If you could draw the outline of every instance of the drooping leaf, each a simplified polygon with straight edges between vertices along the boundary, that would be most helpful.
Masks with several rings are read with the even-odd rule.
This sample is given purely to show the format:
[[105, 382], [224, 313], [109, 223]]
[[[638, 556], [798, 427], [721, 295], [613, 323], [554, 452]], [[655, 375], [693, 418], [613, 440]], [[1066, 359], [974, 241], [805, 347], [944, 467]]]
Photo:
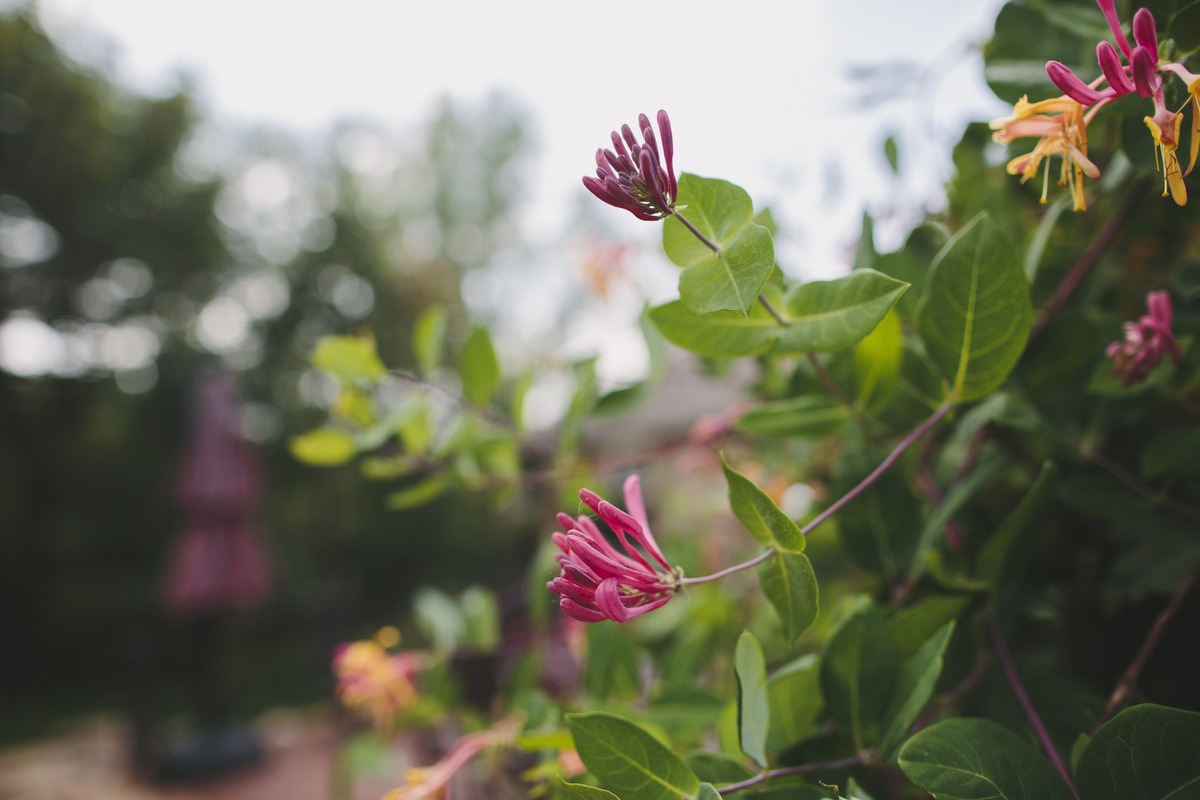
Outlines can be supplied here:
[[568, 714], [566, 719], [573, 736], [577, 751], [587, 768], [623, 800], [671, 800], [675, 798], [694, 798], [700, 790], [700, 781], [683, 760], [638, 725], [615, 715], [602, 712]]
[[909, 780], [939, 800], [1071, 800], [1070, 792], [1049, 760], [1031, 744], [995, 722], [976, 718], [954, 718], [941, 721], [917, 733], [904, 744], [899, 753], [899, 765]]
[[735, 650], [734, 664], [737, 681], [738, 717], [739, 740], [742, 751], [761, 766], [767, 765], [766, 745], [771, 716], [768, 695], [765, 659], [761, 645], [755, 636], [749, 631], [743, 631], [738, 640]]
[[804, 739], [813, 733], [824, 706], [820, 687], [819, 662], [813, 655], [808, 655], [776, 671], [768, 680], [768, 697], [772, 713], [767, 744], [769, 750], [778, 753]]
[[460, 376], [465, 397], [475, 406], [485, 406], [490, 403], [499, 388], [501, 380], [500, 368], [488, 330], [481, 326], [473, 329], [463, 347], [460, 365]]
[[762, 590], [780, 618], [784, 635], [789, 641], [794, 642], [809, 628], [816, 619], [819, 607], [819, 595], [816, 577], [807, 555], [778, 552], [762, 564], [757, 569]]
[[897, 661], [880, 608], [864, 600], [839, 626], [829, 640], [821, 663], [821, 682], [831, 716], [845, 727], [859, 750], [879, 742], [883, 724], [897, 676]]
[[946, 244], [933, 263], [918, 314], [918, 327], [928, 354], [949, 384], [952, 398], [958, 403], [980, 398], [1001, 385], [1023, 352], [1031, 328], [1032, 310], [1028, 287], [1018, 254], [984, 212], [976, 216]]
[[1200, 2], [1192, 2], [1183, 6], [1170, 20], [1167, 27], [1167, 35], [1174, 40], [1175, 44], [1181, 53], [1190, 54], [1200, 50]]
[[425, 310], [418, 318], [413, 326], [412, 345], [418, 367], [423, 375], [428, 375], [440, 366], [445, 343], [448, 315], [444, 306], [434, 305]]
[[931, 697], [942, 670], [944, 653], [956, 623], [952, 621], [947, 623], [928, 639], [924, 641], [914, 654], [901, 664], [885, 717], [887, 727], [879, 745], [879, 752], [886, 753], [900, 743]]
[[691, 352], [704, 356], [730, 358], [755, 355], [765, 352], [774, 341], [778, 331], [778, 325], [761, 306], [755, 305], [747, 315], [731, 311], [721, 311], [705, 314], [693, 312], [681, 301], [676, 300], [650, 310], [650, 318], [668, 341]]
[[783, 346], [798, 352], [829, 352], [852, 346], [866, 337], [895, 305], [909, 285], [872, 269], [861, 269], [841, 278], [827, 281], [816, 281], [800, 284], [791, 290], [786, 298], [784, 314], [787, 325], [779, 330], [779, 340]]
[[1193, 800], [1200, 797], [1200, 713], [1144, 703], [1126, 709], [1111, 719], [1094, 734], [1080, 757], [1077, 772], [1078, 789], [1087, 800], [1126, 800], [1130, 798], [1149, 800]]
[[386, 369], [377, 354], [374, 340], [369, 337], [334, 336], [320, 338], [311, 355], [311, 362], [313, 366], [341, 380], [352, 382], [376, 382], [386, 373]]
[[746, 477], [729, 466], [722, 455], [721, 461], [728, 487], [729, 503], [734, 514], [751, 535], [766, 547], [773, 547], [780, 551], [799, 553], [805, 549], [806, 541], [796, 522], [786, 515], [766, 493]]
[[772, 238], [766, 228], [752, 222], [753, 210], [749, 195], [739, 187], [726, 181], [685, 174], [680, 177], [678, 199], [680, 211], [720, 252], [715, 254], [674, 216], [666, 218], [663, 228], [663, 247], [671, 261], [684, 269], [679, 280], [680, 299], [689, 309], [700, 314], [722, 310], [735, 311], [744, 315], [750, 311], [774, 267], [774, 252]]
[[336, 466], [347, 462], [357, 453], [357, 445], [353, 437], [338, 428], [323, 427], [292, 437], [289, 441], [289, 450], [296, 459], [314, 466]]
[[766, 437], [790, 437], [817, 438], [835, 434], [845, 425], [848, 415], [846, 408], [834, 398], [824, 394], [811, 394], [763, 404], [743, 414], [736, 424], [737, 429], [754, 435]]

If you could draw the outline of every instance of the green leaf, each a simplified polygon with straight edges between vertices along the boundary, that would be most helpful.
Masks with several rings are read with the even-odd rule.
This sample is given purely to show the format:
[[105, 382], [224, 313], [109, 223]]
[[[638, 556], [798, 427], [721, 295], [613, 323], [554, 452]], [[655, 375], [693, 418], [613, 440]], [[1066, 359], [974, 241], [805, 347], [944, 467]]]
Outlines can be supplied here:
[[853, 352], [853, 366], [856, 389], [855, 405], [868, 414], [878, 413], [889, 403], [898, 385], [903, 356], [903, 331], [899, 314], [893, 308], [871, 333], [856, 345]]
[[798, 553], [805, 549], [806, 540], [798, 525], [780, 509], [770, 497], [750, 480], [729, 466], [722, 454], [721, 461], [728, 487], [729, 500], [732, 511], [745, 528], [764, 546], [787, 552]]
[[341, 429], [323, 427], [290, 438], [288, 446], [291, 453], [296, 459], [313, 466], [334, 466], [342, 464], [353, 458], [357, 451], [357, 445], [353, 437]]
[[1095, 733], [1080, 757], [1077, 773], [1078, 789], [1087, 800], [1167, 800], [1194, 800], [1200, 797], [1200, 713], [1150, 704], [1143, 704], [1126, 709], [1105, 724]]
[[434, 475], [423, 479], [409, 486], [393, 492], [388, 495], [385, 501], [386, 507], [391, 510], [405, 510], [425, 505], [441, 496], [448, 487], [443, 476]]
[[697, 800], [721, 800], [722, 796], [720, 793], [712, 784], [706, 782], [701, 784], [697, 796]]
[[761, 645], [755, 636], [748, 630], [740, 634], [735, 650], [734, 662], [738, 691], [738, 722], [739, 740], [742, 751], [761, 766], [767, 766], [766, 745], [771, 715], [768, 697], [765, 657]]
[[846, 408], [835, 399], [823, 394], [812, 394], [763, 404], [742, 415], [736, 424], [737, 429], [757, 436], [818, 438], [835, 434], [844, 426], [848, 416]]
[[901, 665], [885, 718], [889, 723], [879, 746], [879, 752], [886, 754], [901, 741], [922, 711], [932, 694], [942, 670], [944, 653], [956, 623], [952, 621], [944, 625], [918, 648], [916, 652]]
[[853, 345], [865, 338], [896, 304], [909, 285], [872, 269], [862, 269], [836, 280], [808, 282], [794, 287], [786, 298], [784, 314], [787, 325], [780, 329], [779, 340], [783, 346], [798, 352], [825, 352], [839, 350]]
[[620, 717], [602, 712], [567, 714], [566, 719], [580, 757], [589, 770], [624, 800], [665, 800], [694, 797], [700, 789], [700, 782], [685, 762], [642, 728]]
[[993, 594], [998, 593], [1003, 585], [1003, 575], [1010, 560], [1021, 553], [1018, 543], [1027, 537], [1053, 500], [1057, 484], [1057, 470], [1052, 463], [1046, 462], [1030, 487], [1016, 507], [1008, 514], [982, 548], [977, 561], [977, 577], [988, 584]]
[[1186, 5], [1171, 18], [1167, 26], [1166, 35], [1173, 39], [1180, 52], [1184, 54], [1190, 54], [1200, 50], [1200, 0]]
[[626, 628], [616, 624], [594, 624], [587, 627], [586, 632], [589, 655], [584, 664], [584, 685], [592, 698], [603, 699], [612, 696], [631, 698], [637, 694], [640, 683], [639, 656], [638, 649]]
[[906, 659], [914, 655], [920, 647], [948, 623], [957, 619], [971, 602], [970, 596], [965, 594], [944, 594], [930, 596], [913, 605], [902, 608], [890, 616], [887, 621], [887, 630], [898, 657]]
[[811, 563], [806, 555], [779, 552], [760, 565], [757, 570], [762, 590], [780, 618], [784, 635], [789, 642], [794, 642], [815, 622], [819, 609], [819, 597], [817, 581]]
[[743, 760], [726, 753], [702, 751], [692, 751], [685, 755], [685, 760], [688, 765], [697, 775], [701, 781], [716, 784], [727, 784], [740, 782], [752, 777], [756, 772], [747, 767]]
[[892, 171], [898, 173], [899, 171], [899, 155], [897, 143], [894, 136], [889, 135], [884, 142], [884, 151], [885, 157]]
[[[922, 521], [917, 500], [906, 481], [894, 472], [884, 474], [858, 496], [854, 502], [844, 507], [837, 515], [838, 534], [844, 548], [859, 565], [880, 575], [890, 582], [898, 578], [910, 563], [920, 536]], [[834, 496], [840, 496], [854, 488], [878, 464], [868, 454], [858, 451], [848, 453], [834, 488]]]
[[1002, 384], [1023, 352], [1031, 328], [1032, 310], [1028, 286], [1017, 254], [984, 212], [975, 217], [946, 244], [933, 263], [918, 316], [918, 327], [930, 357], [951, 385], [951, 397], [958, 403], [981, 398]]
[[671, 261], [684, 269], [679, 280], [680, 299], [689, 309], [700, 314], [722, 310], [735, 311], [745, 315], [753, 307], [762, 288], [774, 267], [773, 239], [767, 229], [752, 222], [753, 210], [749, 195], [741, 188], [725, 181], [684, 174], [679, 179], [679, 212], [720, 250], [716, 253], [703, 243], [674, 216], [665, 219], [663, 230], [663, 247]]
[[878, 741], [897, 677], [897, 660], [880, 609], [867, 601], [861, 601], [856, 609], [840, 625], [830, 638], [821, 665], [822, 686], [831, 716], [846, 727], [858, 751]]
[[778, 753], [810, 736], [815, 731], [817, 722], [825, 705], [820, 689], [819, 662], [811, 653], [775, 672], [768, 681], [768, 692], [769, 704], [772, 711], [767, 745], [769, 750]]
[[708, 314], [699, 314], [692, 311], [681, 301], [673, 301], [650, 310], [650, 318], [667, 340], [680, 347], [703, 356], [731, 358], [755, 355], [765, 352], [774, 341], [778, 331], [778, 325], [762, 307], [757, 305], [746, 315], [730, 311], [719, 311]]
[[584, 800], [622, 800], [618, 796], [604, 789], [583, 784], [568, 783], [564, 780], [561, 784], [566, 791], [570, 796]]
[[330, 336], [319, 339], [311, 355], [311, 362], [313, 366], [341, 380], [349, 382], [376, 382], [386, 373], [386, 369], [377, 354], [374, 341], [371, 337]]
[[464, 345], [461, 357], [460, 372], [464, 395], [475, 406], [485, 406], [489, 404], [499, 388], [501, 380], [500, 368], [488, 330], [481, 325], [473, 329]]
[[448, 316], [446, 307], [435, 305], [426, 309], [418, 318], [413, 326], [412, 345], [418, 367], [423, 375], [428, 375], [440, 366], [445, 344]]
[[1153, 479], [1169, 474], [1173, 475], [1194, 474], [1200, 467], [1194, 455], [1200, 450], [1200, 426], [1178, 427], [1173, 426], [1161, 430], [1151, 438], [1141, 454], [1140, 463], [1142, 477]]
[[1007, 729], [990, 720], [973, 718], [955, 718], [939, 722], [915, 734], [899, 751], [899, 765], [909, 780], [939, 800], [1071, 800], [1070, 792], [1051, 763], [1033, 746]]

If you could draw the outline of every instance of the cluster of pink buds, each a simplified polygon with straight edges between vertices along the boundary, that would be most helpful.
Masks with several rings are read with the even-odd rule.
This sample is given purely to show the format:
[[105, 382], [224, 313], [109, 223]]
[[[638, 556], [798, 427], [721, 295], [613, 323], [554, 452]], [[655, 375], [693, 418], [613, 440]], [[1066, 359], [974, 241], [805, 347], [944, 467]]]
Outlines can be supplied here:
[[1113, 374], [1122, 380], [1126, 386], [1145, 380], [1158, 366], [1167, 354], [1178, 365], [1183, 358], [1172, 331], [1173, 311], [1171, 299], [1166, 291], [1150, 292], [1146, 298], [1148, 312], [1135, 322], [1124, 322], [1125, 340], [1110, 344], [1105, 352], [1113, 360]]
[[623, 125], [619, 134], [614, 131], [611, 135], [613, 150], [599, 148], [596, 153], [596, 177], [583, 176], [583, 184], [599, 199], [615, 207], [627, 210], [641, 220], [656, 220], [672, 214], [677, 196], [677, 182], [673, 168], [673, 139], [670, 121], [666, 112], [661, 110], [656, 114], [660, 137], [656, 137], [649, 118], [644, 114], [639, 115], [639, 127], [643, 142], [639, 142], [629, 125]]
[[562, 570], [560, 575], [546, 585], [560, 596], [560, 608], [571, 617], [586, 622], [595, 622], [607, 619], [624, 622], [666, 604], [680, 585], [680, 572], [669, 566], [650, 530], [638, 476], [633, 474], [625, 481], [624, 492], [628, 514], [585, 488], [580, 491], [581, 500], [611, 528], [620, 547], [614, 546], [591, 518], [582, 515], [575, 519], [561, 512], [557, 518], [564, 531], [553, 534], [553, 540], [561, 551], [556, 558]]
[[[1009, 173], [1022, 175], [1022, 182], [1036, 175], [1040, 159], [1053, 155], [1064, 155], [1063, 174], [1059, 183], [1072, 189], [1076, 210], [1083, 210], [1082, 176], [1097, 178], [1100, 170], [1088, 159], [1086, 128], [1101, 108], [1131, 93], [1154, 102], [1154, 114], [1143, 119], [1154, 140], [1158, 168], [1164, 179], [1164, 196], [1171, 196], [1178, 205], [1186, 204], [1186, 188], [1183, 180], [1193, 167], [1200, 142], [1200, 78], [1177, 63], [1160, 63], [1158, 38], [1154, 16], [1147, 8], [1138, 9], [1133, 19], [1134, 46], [1130, 44], [1117, 17], [1114, 0], [1096, 0], [1117, 42], [1100, 41], [1095, 49], [1101, 75], [1087, 83], [1061, 62], [1051, 61], [1045, 66], [1050, 79], [1063, 93], [1063, 97], [1031, 104], [1023, 97], [1014, 108], [1014, 116], [992, 122], [997, 142], [1006, 143], [1025, 136], [1040, 138], [1032, 153], [1009, 162]], [[1181, 142], [1183, 108], [1173, 111], [1165, 105], [1164, 76], [1170, 72], [1186, 83], [1193, 112], [1191, 162], [1186, 172], [1181, 169], [1177, 152]]]

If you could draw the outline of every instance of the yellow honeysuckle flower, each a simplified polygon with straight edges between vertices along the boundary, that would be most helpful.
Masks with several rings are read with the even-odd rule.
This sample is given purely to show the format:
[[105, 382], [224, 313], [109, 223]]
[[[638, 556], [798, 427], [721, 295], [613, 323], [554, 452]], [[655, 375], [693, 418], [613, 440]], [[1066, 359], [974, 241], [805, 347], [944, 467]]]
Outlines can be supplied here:
[[1176, 152], [1182, 128], [1182, 113], [1152, 116], [1143, 118], [1152, 135], [1156, 149], [1156, 163], [1164, 179], [1163, 197], [1170, 196], [1177, 205], [1185, 205], [1187, 200], [1186, 188]]
[[[1012, 117], [995, 120], [989, 125], [995, 130], [992, 138], [998, 143], [1007, 144], [1020, 138], [1039, 137], [1033, 151], [1009, 161], [1006, 169], [1009, 174], [1020, 175], [1022, 183], [1036, 176], [1042, 160], [1057, 155], [1062, 156], [1063, 162], [1058, 184], [1071, 190], [1075, 210], [1086, 210], [1083, 177], [1097, 178], [1101, 171], [1087, 156], [1086, 120], [1081, 104], [1066, 96], [1030, 103], [1025, 95], [1015, 104]], [[1041, 201], [1046, 202], [1048, 191], [1049, 169], [1046, 170]]]

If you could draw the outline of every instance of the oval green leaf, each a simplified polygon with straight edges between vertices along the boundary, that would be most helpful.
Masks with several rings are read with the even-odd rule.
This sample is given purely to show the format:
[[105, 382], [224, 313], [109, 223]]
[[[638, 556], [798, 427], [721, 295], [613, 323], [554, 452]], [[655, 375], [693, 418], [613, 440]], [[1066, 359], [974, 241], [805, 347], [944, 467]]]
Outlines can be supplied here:
[[490, 334], [485, 327], [474, 327], [463, 348], [460, 365], [460, 375], [464, 394], [471, 403], [477, 406], [485, 406], [490, 403], [500, 385], [501, 379], [500, 367], [493, 346]]
[[674, 344], [691, 352], [704, 356], [729, 358], [756, 355], [766, 351], [774, 341], [778, 328], [777, 323], [758, 304], [746, 315], [730, 311], [720, 311], [708, 314], [699, 314], [692, 311], [681, 301], [673, 301], [653, 309], [649, 313], [650, 318], [665, 338]]
[[780, 329], [779, 340], [783, 346], [798, 352], [825, 352], [839, 350], [853, 345], [865, 338], [896, 304], [910, 285], [871, 269], [860, 269], [843, 278], [827, 281], [816, 281], [798, 285], [788, 293], [784, 313], [787, 326]]
[[848, 417], [847, 409], [836, 400], [826, 395], [804, 395], [799, 397], [767, 403], [749, 411], [738, 420], [735, 427], [744, 432], [763, 437], [793, 437], [818, 438], [835, 434], [843, 427]]
[[950, 239], [933, 262], [918, 316], [918, 327], [929, 355], [951, 386], [951, 396], [957, 403], [981, 398], [1001, 385], [1022, 354], [1030, 332], [1032, 313], [1029, 291], [1019, 255], [984, 212], [978, 215]]
[[1143, 798], [1147, 800], [1180, 800], [1200, 798], [1200, 713], [1150, 704], [1143, 704], [1126, 709], [1102, 726], [1091, 739], [1080, 758], [1077, 771], [1078, 788], [1087, 800], [1124, 800], [1128, 798]]
[[675, 798], [694, 798], [700, 789], [700, 781], [683, 760], [639, 726], [620, 717], [602, 712], [567, 714], [566, 720], [573, 736], [577, 751], [589, 771], [624, 800], [671, 800]]
[[802, 553], [795, 554], [779, 552], [760, 565], [757, 570], [762, 590], [780, 618], [783, 633], [789, 642], [794, 642], [815, 622], [819, 609], [819, 596], [817, 580], [808, 557]]
[[768, 698], [765, 658], [761, 645], [753, 633], [747, 630], [740, 635], [736, 645], [734, 662], [738, 691], [738, 720], [739, 742], [743, 752], [761, 766], [767, 766], [766, 745], [770, 721], [770, 709]]
[[328, 336], [320, 339], [313, 350], [310, 360], [314, 367], [341, 380], [351, 382], [376, 382], [386, 373], [386, 369], [377, 354], [374, 340], [370, 337]]
[[799, 553], [805, 549], [806, 540], [797, 523], [786, 515], [766, 493], [746, 477], [729, 466], [722, 454], [721, 461], [728, 487], [729, 500], [732, 511], [745, 528], [763, 545], [781, 551]]

